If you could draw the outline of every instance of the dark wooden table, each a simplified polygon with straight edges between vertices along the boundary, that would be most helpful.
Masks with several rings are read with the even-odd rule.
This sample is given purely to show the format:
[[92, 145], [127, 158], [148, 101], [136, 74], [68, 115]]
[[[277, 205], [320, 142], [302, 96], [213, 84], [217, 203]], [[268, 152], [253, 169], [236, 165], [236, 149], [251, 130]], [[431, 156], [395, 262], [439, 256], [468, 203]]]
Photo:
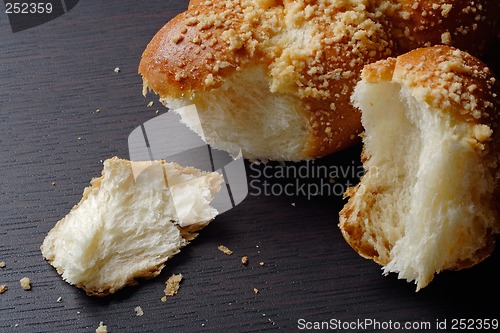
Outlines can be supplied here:
[[[449, 330], [453, 319], [486, 318], [500, 319], [500, 259], [498, 250], [486, 261], [469, 270], [440, 273], [430, 285], [416, 294], [414, 285], [398, 279], [395, 274], [383, 278], [379, 265], [358, 256], [344, 241], [338, 228], [338, 213], [344, 202], [339, 195], [325, 195], [308, 198], [301, 193], [291, 196], [257, 195], [255, 188], [242, 204], [218, 217], [194, 242], [171, 260], [159, 277], [125, 289], [108, 298], [93, 298], [63, 281], [52, 267], [43, 260], [39, 248], [46, 234], [79, 200], [90, 179], [101, 174], [102, 160], [115, 155], [128, 158], [127, 138], [133, 129], [165, 111], [151, 94], [144, 99], [137, 68], [141, 53], [152, 36], [163, 24], [187, 7], [187, 0], [164, 0], [146, 1], [128, 0], [124, 1], [82, 1], [70, 12], [50, 22], [28, 30], [13, 33], [3, 11], [0, 16], [0, 258], [7, 266], [0, 270], [0, 284], [6, 283], [10, 289], [0, 296], [0, 332], [94, 332], [101, 320], [106, 324], [109, 332], [227, 332], [298, 331], [304, 321], [356, 322], [375, 321], [380, 325], [398, 322], [431, 323], [434, 332], [437, 321], [446, 321]], [[360, 146], [315, 162], [319, 165], [337, 165], [345, 170], [359, 166]], [[177, 295], [162, 304], [164, 281], [173, 273], [182, 273], [185, 278]], [[18, 281], [26, 275], [32, 282], [32, 291], [22, 291]], [[221, 243], [235, 251], [232, 256], [223, 255], [217, 248]], [[341, 186], [356, 179], [350, 175], [336, 180]], [[258, 179], [258, 172], [247, 163], [249, 177]], [[270, 180], [278, 185], [293, 182], [292, 178]], [[243, 255], [249, 256], [250, 262], [245, 268], [239, 261]], [[375, 326], [358, 327], [353, 331], [374, 330]], [[134, 311], [140, 305], [145, 315], [138, 317]], [[153, 107], [146, 106], [150, 100], [156, 101]]]

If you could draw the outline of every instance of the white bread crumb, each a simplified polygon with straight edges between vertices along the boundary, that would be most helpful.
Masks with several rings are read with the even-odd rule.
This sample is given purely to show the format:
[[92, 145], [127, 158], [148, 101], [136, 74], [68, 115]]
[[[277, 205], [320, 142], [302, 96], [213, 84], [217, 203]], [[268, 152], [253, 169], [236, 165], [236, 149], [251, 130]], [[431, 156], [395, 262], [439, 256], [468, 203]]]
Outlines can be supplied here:
[[25, 291], [31, 290], [31, 282], [29, 278], [28, 277], [24, 277], [19, 281], [21, 286], [23, 290], [27, 290]]
[[108, 333], [107, 328], [107, 326], [101, 321], [99, 324], [98, 328], [94, 331], [97, 333]]
[[141, 307], [139, 306], [138, 306], [134, 308], [134, 310], [136, 314], [136, 316], [143, 316], [144, 314], [144, 313]]

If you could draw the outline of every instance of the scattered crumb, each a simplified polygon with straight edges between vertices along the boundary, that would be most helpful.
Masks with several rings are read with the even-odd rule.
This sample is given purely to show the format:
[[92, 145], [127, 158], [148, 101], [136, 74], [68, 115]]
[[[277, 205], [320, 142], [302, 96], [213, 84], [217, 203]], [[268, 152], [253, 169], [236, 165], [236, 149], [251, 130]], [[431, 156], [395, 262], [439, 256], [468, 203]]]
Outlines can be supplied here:
[[119, 73], [121, 71], [119, 67], [116, 67], [114, 70], [115, 73]]
[[139, 306], [135, 307], [134, 309], [136, 313], [136, 316], [143, 316], [144, 314], [144, 313], [141, 307]]
[[1, 261], [0, 264], [0, 268], [5, 268], [6, 267], [6, 263], [3, 261]]
[[156, 110], [155, 113], [158, 114], [159, 114], [159, 110]]
[[58, 303], [60, 303], [62, 299], [62, 297], [57, 297], [59, 298], [55, 301]]
[[79, 136], [78, 138], [77, 136], [77, 140], [81, 140], [83, 138]]
[[97, 333], [108, 333], [107, 328], [107, 326], [101, 321], [99, 324], [98, 328], [94, 331]]
[[154, 102], [152, 101], [150, 101], [147, 105], [147, 107], [149, 107], [153, 106]]
[[259, 293], [259, 290], [257, 288], [253, 288], [254, 293], [257, 294]]
[[260, 262], [259, 264], [260, 266], [264, 266], [266, 264], [264, 262]]
[[27, 290], [25, 291], [31, 290], [31, 282], [29, 278], [28, 277], [24, 277], [18, 282], [20, 282], [22, 289]]
[[97, 110], [94, 112], [99, 113], [102, 111], [100, 109], [95, 109]]
[[222, 252], [227, 255], [230, 255], [234, 252], [227, 247], [223, 245], [219, 245], [218, 248], [218, 250]]
[[7, 285], [3, 284], [1, 284], [0, 287], [0, 294], [2, 294], [8, 290], [8, 289]]
[[241, 262], [243, 265], [247, 265], [249, 261], [249, 260], [248, 256], [244, 256], [241, 258]]
[[174, 274], [164, 283], [166, 284], [166, 288], [164, 290], [165, 295], [161, 299], [162, 302], [166, 302], [168, 296], [174, 296], [178, 291], [180, 283], [181, 282], [183, 278], [182, 274]]
[[295, 204], [294, 202], [290, 204], [294, 207], [296, 206], [296, 203]]
[[52, 181], [51, 184], [54, 188], [56, 186], [56, 182], [54, 181]]

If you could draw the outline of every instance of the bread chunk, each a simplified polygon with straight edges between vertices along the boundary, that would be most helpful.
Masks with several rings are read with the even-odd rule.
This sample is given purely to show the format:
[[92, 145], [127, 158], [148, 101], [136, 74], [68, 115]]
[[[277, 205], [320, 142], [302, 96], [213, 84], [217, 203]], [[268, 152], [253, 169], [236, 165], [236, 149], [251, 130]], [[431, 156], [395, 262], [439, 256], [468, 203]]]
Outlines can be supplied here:
[[67, 282], [85, 290], [88, 295], [104, 296], [110, 294], [127, 285], [135, 285], [137, 278], [152, 278], [159, 274], [167, 261], [192, 239], [196, 236], [196, 231], [204, 227], [216, 216], [218, 212], [209, 204], [221, 187], [222, 177], [218, 172], [207, 173], [196, 169], [162, 161], [142, 162], [132, 162], [115, 157], [105, 161], [101, 177], [92, 180], [91, 185], [84, 190], [82, 199], [47, 235], [41, 247], [42, 254]]
[[395, 271], [400, 278], [415, 282], [418, 290], [428, 285], [436, 273], [446, 270], [456, 270], [473, 266], [490, 255], [494, 247], [495, 236], [500, 232], [499, 195], [499, 136], [498, 126], [500, 107], [498, 83], [489, 69], [480, 61], [466, 53], [446, 46], [417, 49], [397, 58], [391, 58], [366, 66], [352, 96], [354, 103], [362, 112], [364, 152], [363, 157], [366, 173], [359, 184], [345, 193], [349, 200], [340, 213], [340, 228], [346, 241], [362, 256], [373, 260], [383, 266], [384, 275]]

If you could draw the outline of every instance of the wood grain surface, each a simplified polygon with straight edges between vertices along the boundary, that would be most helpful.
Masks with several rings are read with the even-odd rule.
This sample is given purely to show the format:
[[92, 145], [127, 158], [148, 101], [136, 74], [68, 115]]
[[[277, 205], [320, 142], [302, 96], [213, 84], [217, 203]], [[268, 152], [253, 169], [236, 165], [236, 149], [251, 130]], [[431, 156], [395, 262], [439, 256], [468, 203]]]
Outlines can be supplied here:
[[[242, 204], [220, 216], [201, 233], [200, 237], [169, 262], [159, 277], [125, 289], [108, 298], [94, 298], [66, 283], [42, 257], [39, 248], [47, 232], [80, 200], [82, 192], [92, 178], [101, 174], [102, 160], [116, 155], [128, 159], [127, 137], [133, 129], [165, 110], [153, 95], [142, 97], [142, 82], [136, 70], [143, 50], [156, 31], [166, 22], [187, 7], [187, 0], [161, 0], [148, 1], [126, 0], [122, 1], [82, 1], [70, 12], [50, 22], [22, 32], [12, 33], [6, 14], [0, 13], [0, 259], [7, 265], [0, 269], [0, 284], [7, 284], [9, 290], [0, 296], [0, 332], [94, 332], [102, 320], [111, 332], [296, 332], [300, 318], [309, 321], [363, 321], [370, 319], [386, 322], [430, 322], [434, 332], [436, 320], [447, 321], [448, 331], [454, 318], [500, 318], [500, 261], [498, 248], [488, 260], [467, 271], [440, 273], [427, 288], [415, 293], [415, 285], [397, 279], [395, 274], [384, 277], [379, 266], [358, 256], [343, 239], [337, 225], [339, 211], [343, 203], [341, 196], [333, 194], [308, 198], [302, 194], [290, 196], [265, 195], [253, 189]], [[350, 170], [359, 167], [360, 146], [315, 162], [319, 165], [343, 167]], [[173, 273], [182, 273], [185, 278], [177, 295], [162, 304], [164, 281]], [[249, 179], [265, 180], [259, 175], [263, 167], [247, 164]], [[32, 280], [32, 291], [22, 291], [18, 280], [25, 276]], [[216, 248], [223, 243], [235, 252], [230, 256], [225, 255]], [[356, 180], [353, 174], [335, 180], [342, 185]], [[272, 184], [284, 184], [295, 181], [292, 177], [270, 180]], [[133, 309], [140, 305], [145, 315], [138, 317]], [[246, 254], [250, 263], [244, 267], [239, 260]], [[363, 330], [376, 331], [372, 325]], [[146, 106], [153, 99], [153, 107]]]

